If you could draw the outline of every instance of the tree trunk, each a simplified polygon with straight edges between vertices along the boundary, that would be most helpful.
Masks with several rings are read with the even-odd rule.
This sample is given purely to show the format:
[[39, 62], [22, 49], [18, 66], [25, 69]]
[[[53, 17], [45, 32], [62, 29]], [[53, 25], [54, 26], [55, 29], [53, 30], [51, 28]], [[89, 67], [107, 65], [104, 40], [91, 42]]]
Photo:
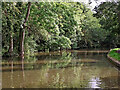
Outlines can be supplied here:
[[24, 57], [24, 41], [25, 33], [25, 29], [22, 29], [20, 33], [21, 34], [20, 41], [20, 56], [23, 57]]
[[9, 51], [11, 57], [13, 53], [13, 37], [11, 33], [10, 38], [10, 46]]
[[20, 35], [19, 33], [20, 38], [19, 36], [20, 40], [20, 56], [23, 60], [24, 56], [24, 44], [25, 32], [25, 23], [27, 22], [30, 12], [31, 2], [28, 2], [28, 6], [27, 13], [25, 19], [25, 20], [22, 26], [24, 27], [20, 29]]

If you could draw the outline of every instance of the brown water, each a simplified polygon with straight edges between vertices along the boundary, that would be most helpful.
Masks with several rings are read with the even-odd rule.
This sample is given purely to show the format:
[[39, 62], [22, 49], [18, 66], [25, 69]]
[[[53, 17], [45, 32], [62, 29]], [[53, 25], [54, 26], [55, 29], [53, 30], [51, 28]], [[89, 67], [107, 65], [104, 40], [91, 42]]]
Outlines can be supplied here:
[[51, 88], [120, 88], [120, 74], [119, 70], [112, 65], [108, 60], [106, 56], [107, 55], [107, 51], [62, 51], [62, 52], [38, 53], [37, 53], [35, 57], [26, 57], [24, 61], [19, 60], [16, 58], [11, 58], [7, 59], [3, 58], [2, 67], [2, 87], [5, 88]]

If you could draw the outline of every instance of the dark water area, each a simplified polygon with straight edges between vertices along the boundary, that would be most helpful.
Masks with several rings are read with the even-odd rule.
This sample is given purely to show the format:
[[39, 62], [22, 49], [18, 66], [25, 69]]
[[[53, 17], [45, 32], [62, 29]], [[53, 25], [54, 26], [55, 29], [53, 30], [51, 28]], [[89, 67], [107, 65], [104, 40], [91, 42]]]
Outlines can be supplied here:
[[104, 88], [119, 88], [120, 90], [120, 72], [114, 65], [110, 63], [108, 57], [107, 59], [107, 55], [108, 51], [106, 50], [86, 50], [88, 51], [82, 50], [67, 50], [69, 51], [64, 51], [58, 52], [60, 51], [50, 52], [42, 52], [34, 54], [37, 56], [33, 57], [25, 57], [25, 59], [23, 60], [18, 60], [18, 58], [3, 58], [2, 63], [2, 88]]

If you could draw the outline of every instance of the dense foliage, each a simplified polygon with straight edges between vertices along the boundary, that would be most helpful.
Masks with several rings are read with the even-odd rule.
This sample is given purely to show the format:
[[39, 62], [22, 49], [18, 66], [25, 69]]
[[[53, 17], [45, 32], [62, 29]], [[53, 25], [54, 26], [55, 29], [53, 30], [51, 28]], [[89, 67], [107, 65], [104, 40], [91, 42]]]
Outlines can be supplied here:
[[[73, 2], [65, 3], [67, 2], [35, 2], [31, 4], [31, 7], [28, 7], [30, 3], [14, 2], [3, 2], [2, 5], [2, 28], [3, 26], [2, 33], [2, 37], [3, 35], [2, 42], [2, 49], [3, 55], [8, 55], [19, 54], [21, 49], [20, 42], [24, 39], [23, 43], [25, 54], [31, 54], [35, 52], [36, 51], [47, 51], [54, 50], [71, 49], [92, 48], [107, 47], [112, 45], [113, 47], [117, 47], [120, 43], [120, 34], [119, 32], [120, 28], [119, 15], [120, 11], [119, 13], [120, 5], [118, 1], [117, 3], [111, 2], [106, 2], [101, 4], [97, 7], [95, 9], [96, 13], [94, 13], [85, 5], [83, 3]], [[21, 39], [22, 33], [21, 31], [25, 31], [23, 34], [26, 37]], [[28, 20], [24, 21], [28, 13], [29, 17]], [[30, 9], [30, 13], [26, 12]]]
[[111, 46], [116, 46], [117, 48], [118, 44], [120, 47], [120, 18], [119, 20], [120, 16], [120, 2], [116, 3], [117, 2], [103, 2], [103, 3], [99, 5], [99, 6], [95, 8], [95, 10], [97, 13], [93, 15], [96, 17], [100, 20], [100, 24], [102, 25], [102, 28], [109, 32], [106, 39], [103, 41], [104, 45]]

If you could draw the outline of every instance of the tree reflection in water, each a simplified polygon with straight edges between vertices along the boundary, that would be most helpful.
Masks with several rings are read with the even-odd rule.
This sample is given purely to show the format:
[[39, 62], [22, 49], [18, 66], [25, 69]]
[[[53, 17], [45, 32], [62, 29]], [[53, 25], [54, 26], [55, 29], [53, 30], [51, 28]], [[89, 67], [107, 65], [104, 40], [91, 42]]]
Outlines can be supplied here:
[[92, 88], [90, 87], [99, 88], [108, 88], [108, 87], [112, 88], [119, 87], [119, 79], [120, 73], [111, 65], [107, 61], [106, 54], [102, 53], [89, 52], [84, 53], [79, 51], [75, 52], [63, 51], [61, 52], [43, 53], [38, 56], [34, 57], [25, 57], [24, 60], [21, 60], [17, 61], [13, 58], [8, 61], [7, 60], [3, 60], [3, 84], [4, 82], [3, 87], [17, 88], [62, 88], [66, 88], [64, 87], [71, 88]]

